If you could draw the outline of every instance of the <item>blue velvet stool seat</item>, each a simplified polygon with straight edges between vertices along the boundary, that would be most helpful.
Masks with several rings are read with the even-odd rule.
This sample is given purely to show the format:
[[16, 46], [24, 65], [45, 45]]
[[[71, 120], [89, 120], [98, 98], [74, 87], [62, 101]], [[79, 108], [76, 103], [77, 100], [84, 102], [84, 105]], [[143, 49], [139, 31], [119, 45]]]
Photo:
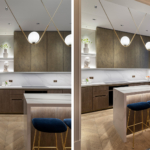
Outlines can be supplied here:
[[[142, 125], [142, 132], [143, 130], [143, 125], [146, 125], [144, 126], [149, 128], [147, 125], [147, 123], [144, 123], [143, 120], [143, 110], [148, 110], [150, 108], [150, 104], [147, 102], [139, 102], [137, 103], [128, 104], [127, 106], [129, 110], [128, 117], [127, 126], [126, 131], [129, 129], [133, 134], [133, 149], [134, 147], [134, 139], [135, 129], [135, 125], [143, 124]], [[137, 111], [141, 111], [142, 122], [136, 124], [135, 122], [136, 118], [136, 113]], [[134, 119], [134, 124], [129, 126], [128, 123], [129, 125], [130, 114], [131, 110], [134, 111], [134, 117], [133, 121]], [[132, 131], [130, 127], [133, 127], [133, 131]]]
[[[34, 150], [36, 148], [38, 148], [38, 150], [41, 148], [56, 148], [58, 150], [57, 143], [57, 133], [61, 133], [62, 145], [64, 148], [63, 142], [63, 138], [62, 133], [67, 131], [67, 127], [64, 122], [59, 119], [55, 118], [33, 118], [32, 121], [32, 123], [35, 129], [35, 132], [33, 144], [33, 148], [32, 150]], [[56, 145], [56, 147], [40, 147], [40, 142], [41, 132], [51, 133], [55, 133]], [[38, 130], [39, 132], [38, 146], [34, 146], [35, 145], [36, 133]]]
[[64, 122], [67, 126], [67, 130], [64, 143], [64, 148], [62, 149], [71, 149], [71, 147], [66, 147], [66, 143], [68, 134], [68, 128], [72, 129], [71, 128], [71, 118], [68, 118], [63, 120]]

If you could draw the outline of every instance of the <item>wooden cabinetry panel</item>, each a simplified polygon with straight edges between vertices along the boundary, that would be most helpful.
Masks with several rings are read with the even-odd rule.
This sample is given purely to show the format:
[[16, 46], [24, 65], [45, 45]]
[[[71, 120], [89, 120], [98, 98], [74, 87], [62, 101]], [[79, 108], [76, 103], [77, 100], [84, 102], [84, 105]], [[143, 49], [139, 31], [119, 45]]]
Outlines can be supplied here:
[[[46, 33], [42, 39], [39, 44], [35, 45], [31, 45], [31, 71], [36, 72], [44, 72], [48, 71], [48, 70], [47, 66], [48, 68], [47, 59], [48, 59], [47, 54], [47, 40], [48, 36], [47, 33], [48, 35], [47, 31]], [[40, 38], [43, 32], [37, 32], [40, 34]]]
[[[64, 71], [71, 71], [71, 47], [69, 47], [64, 44], [63, 43], [64, 47], [63, 57], [64, 55], [63, 60], [64, 58], [63, 62], [64, 60]], [[65, 31], [67, 32], [63, 32], [64, 38], [65, 39], [67, 35], [71, 34], [71, 32], [69, 32]]]
[[82, 108], [81, 106], [82, 110], [82, 113], [89, 112], [91, 112], [93, 109], [93, 87], [82, 87]]
[[52, 89], [47, 91], [49, 92], [47, 93], [63, 93], [63, 90], [61, 89]]
[[96, 51], [97, 55], [96, 55], [97, 57], [96, 58], [97, 68], [114, 68], [114, 41], [113, 42], [114, 36], [114, 32], [115, 31], [111, 30], [100, 28], [97, 27], [96, 32]]
[[95, 86], [97, 87], [93, 87], [93, 97], [101, 95], [108, 95], [108, 86]]
[[[14, 32], [14, 71], [17, 72], [26, 72], [31, 71], [31, 54], [30, 56], [31, 48], [31, 44], [29, 44], [22, 33], [23, 32]], [[25, 33], [27, 36], [28, 38], [28, 34], [31, 32], [25, 32]]]
[[63, 42], [58, 33], [59, 32], [48, 32], [48, 71], [63, 71], [63, 65], [64, 67], [63, 59], [64, 61], [63, 54]]
[[71, 94], [71, 89], [63, 89], [63, 93], [67, 93]]
[[109, 102], [108, 95], [104, 95], [97, 97], [93, 98], [93, 111], [95, 111], [103, 109], [108, 108], [109, 104]]
[[0, 90], [0, 113], [4, 114], [11, 113], [10, 106], [11, 105], [10, 100], [10, 90]]

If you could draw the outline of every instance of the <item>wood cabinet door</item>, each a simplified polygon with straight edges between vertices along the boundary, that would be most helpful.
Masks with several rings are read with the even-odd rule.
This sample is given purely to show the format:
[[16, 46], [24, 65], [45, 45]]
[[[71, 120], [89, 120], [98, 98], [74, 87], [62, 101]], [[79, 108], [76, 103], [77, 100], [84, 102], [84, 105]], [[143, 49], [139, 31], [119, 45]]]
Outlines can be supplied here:
[[63, 93], [71, 94], [71, 89], [63, 89]]
[[10, 106], [10, 90], [0, 90], [0, 113], [4, 114], [11, 113]]
[[109, 100], [108, 95], [101, 95], [103, 96], [98, 96], [93, 98], [93, 111], [95, 111], [103, 109], [108, 108], [109, 104]]
[[47, 93], [63, 93], [63, 90], [61, 89], [52, 89], [47, 91], [49, 92]]
[[82, 113], [91, 112], [93, 109], [93, 101], [92, 103], [93, 99], [93, 89], [92, 91], [93, 87], [82, 87], [82, 95], [81, 93], [82, 97], [82, 101], [81, 99], [82, 103], [82, 111], [81, 109]]

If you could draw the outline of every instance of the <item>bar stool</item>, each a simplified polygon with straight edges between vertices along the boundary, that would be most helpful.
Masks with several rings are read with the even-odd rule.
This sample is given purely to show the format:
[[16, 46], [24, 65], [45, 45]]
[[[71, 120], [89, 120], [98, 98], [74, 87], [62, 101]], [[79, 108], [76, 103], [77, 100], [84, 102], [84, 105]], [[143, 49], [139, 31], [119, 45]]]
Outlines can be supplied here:
[[70, 128], [71, 130], [71, 118], [67, 118], [69, 119], [64, 119], [64, 123], [67, 125], [67, 129], [64, 143], [64, 150], [69, 149], [71, 149], [71, 147], [66, 147], [66, 143], [68, 134], [68, 129]]
[[[38, 150], [41, 148], [48, 148], [46, 149], [54, 148], [52, 149], [56, 148], [56, 150], [58, 150], [57, 143], [57, 133], [61, 133], [62, 145], [63, 147], [63, 138], [62, 133], [67, 131], [67, 128], [64, 122], [59, 119], [53, 118], [34, 118], [33, 120], [32, 118], [32, 123], [35, 129], [35, 133], [34, 137], [33, 146], [32, 150], [35, 150], [35, 148], [38, 148]], [[40, 147], [40, 144], [41, 132], [51, 133], [55, 133], [56, 147]], [[35, 146], [36, 134], [37, 131], [39, 131], [38, 146]]]
[[[142, 124], [142, 132], [143, 130], [143, 126], [144, 124], [147, 128], [148, 127], [147, 124], [146, 125], [143, 121], [143, 110], [149, 109], [150, 107], [150, 105], [146, 102], [140, 102], [136, 103], [128, 104], [127, 107], [129, 108], [129, 112], [127, 126], [126, 131], [126, 133], [128, 128], [133, 134], [133, 150], [134, 148], [134, 139], [135, 129], [135, 125]], [[142, 122], [135, 124], [136, 114], [137, 111], [141, 111], [142, 121]], [[129, 126], [128, 127], [130, 116], [131, 109], [133, 112], [134, 110], [134, 124]], [[133, 131], [129, 128], [132, 127], [133, 125]]]
[[[149, 114], [150, 106], [148, 110], [147, 111], [148, 116], [147, 114], [147, 120], [146, 125], [148, 122], [150, 126], [150, 121]], [[149, 105], [150, 105], [150, 101], [147, 101]]]

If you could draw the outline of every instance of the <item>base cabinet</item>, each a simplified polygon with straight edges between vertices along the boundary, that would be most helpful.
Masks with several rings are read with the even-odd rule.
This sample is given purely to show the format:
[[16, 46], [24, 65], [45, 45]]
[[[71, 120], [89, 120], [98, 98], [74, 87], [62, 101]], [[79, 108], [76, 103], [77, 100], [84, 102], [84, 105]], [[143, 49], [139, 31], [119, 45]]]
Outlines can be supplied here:
[[91, 112], [93, 109], [93, 103], [92, 99], [93, 97], [92, 87], [84, 87], [86, 88], [82, 88], [82, 105], [81, 103], [82, 107], [82, 113]]

